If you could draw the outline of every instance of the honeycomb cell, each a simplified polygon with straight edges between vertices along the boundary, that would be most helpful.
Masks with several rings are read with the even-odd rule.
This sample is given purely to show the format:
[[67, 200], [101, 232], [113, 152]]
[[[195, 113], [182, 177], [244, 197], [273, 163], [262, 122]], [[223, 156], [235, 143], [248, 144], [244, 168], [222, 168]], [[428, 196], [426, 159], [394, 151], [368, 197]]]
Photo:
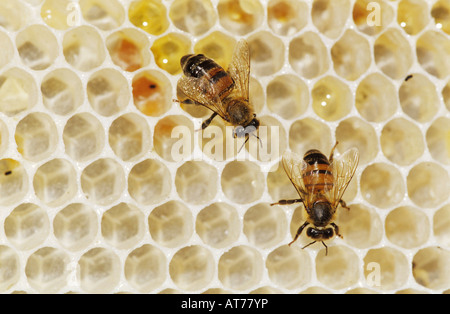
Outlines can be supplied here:
[[346, 0], [314, 0], [312, 4], [312, 8], [311, 13], [312, 21], [316, 28], [323, 34], [330, 38], [337, 38], [341, 34], [346, 22], [349, 17], [349, 13], [351, 9], [350, 1]]
[[162, 285], [166, 278], [166, 268], [167, 262], [164, 253], [158, 248], [150, 244], [146, 244], [134, 250], [127, 256], [124, 267], [125, 278], [126, 278], [129, 284], [142, 293], [148, 293], [156, 289]]
[[302, 294], [330, 294], [332, 293], [328, 290], [322, 287], [318, 287], [312, 286], [314, 287], [310, 287], [299, 293]]
[[403, 166], [412, 164], [415, 161], [423, 154], [425, 147], [423, 139], [423, 134], [416, 124], [404, 118], [396, 118], [386, 123], [382, 130], [380, 138], [380, 142], [383, 153], [390, 161]]
[[9, 134], [7, 125], [1, 120], [0, 121], [0, 155], [3, 155], [8, 148], [9, 144]]
[[350, 287], [359, 281], [360, 273], [359, 271], [360, 267], [360, 261], [354, 250], [345, 246], [340, 245], [336, 246], [328, 247], [328, 253], [326, 256], [324, 247], [317, 255], [315, 261], [317, 279], [328, 288], [335, 289], [341, 289]]
[[133, 100], [136, 107], [139, 111], [148, 116], [159, 117], [168, 111], [172, 106], [171, 92], [172, 87], [170, 82], [165, 75], [158, 71], [152, 70], [147, 70], [140, 73], [133, 78], [132, 85]]
[[412, 272], [416, 282], [425, 287], [436, 290], [448, 288], [450, 284], [450, 252], [439, 247], [428, 247], [420, 250], [414, 255], [412, 263]]
[[380, 33], [391, 23], [395, 16], [395, 13], [392, 7], [384, 0], [356, 0], [356, 1], [353, 7], [353, 20], [356, 25], [358, 30], [368, 35], [376, 35]]
[[444, 88], [443, 88], [442, 92], [442, 96], [445, 104], [448, 110], [450, 111], [450, 81], [448, 81], [448, 82]]
[[79, 4], [80, 10], [84, 20], [97, 27], [102, 30], [107, 31], [117, 28], [123, 24], [125, 19], [125, 12], [124, 8], [120, 2], [116, 0], [80, 0]]
[[356, 90], [355, 101], [355, 107], [363, 118], [370, 122], [383, 122], [390, 118], [396, 111], [399, 105], [397, 91], [392, 82], [385, 76], [379, 73], [373, 73], [366, 76], [359, 84]]
[[169, 264], [169, 273], [171, 278], [178, 288], [189, 291], [204, 289], [212, 280], [215, 273], [215, 262], [213, 256], [209, 250], [199, 245], [192, 245], [178, 250], [172, 258]]
[[20, 277], [20, 258], [13, 249], [9, 247], [4, 245], [0, 245], [0, 291], [4, 292], [8, 290], [12, 287], [19, 281]]
[[53, 34], [46, 26], [40, 25], [31, 25], [16, 35], [16, 45], [20, 57], [23, 63], [33, 70], [43, 70], [49, 67], [54, 62], [58, 55], [58, 43], [55, 36]]
[[97, 235], [98, 229], [98, 218], [96, 212], [90, 207], [84, 204], [78, 203], [73, 203], [60, 210], [56, 215], [53, 221], [53, 230], [55, 236], [63, 247], [71, 251], [78, 251], [83, 249], [92, 243]]
[[353, 81], [357, 79], [366, 72], [371, 64], [371, 57], [370, 44], [363, 36], [352, 30], [347, 30], [333, 46], [331, 49], [331, 55], [336, 73], [341, 77], [351, 81]]
[[28, 259], [25, 268], [25, 274], [31, 287], [41, 293], [56, 293], [67, 284], [67, 278], [69, 273], [68, 269], [68, 265], [70, 261], [70, 257], [62, 250], [50, 247], [43, 247], [32, 254]]
[[211, 288], [203, 292], [201, 293], [203, 294], [230, 294], [231, 292], [227, 290], [220, 288]]
[[54, 151], [58, 143], [57, 130], [52, 118], [46, 114], [36, 112], [28, 115], [17, 124], [15, 136], [15, 140], [17, 145], [17, 149], [22, 155], [25, 158], [32, 161], [38, 161], [49, 157]]
[[295, 121], [291, 126], [289, 132], [289, 146], [292, 151], [298, 154], [302, 155], [310, 149], [317, 149], [327, 154], [331, 149], [331, 131], [328, 125], [310, 117], [304, 119]]
[[160, 68], [164, 70], [173, 75], [181, 73], [180, 59], [185, 55], [190, 52], [191, 43], [188, 37], [180, 34], [174, 33], [170, 33], [166, 35], [155, 40], [152, 45], [151, 50], [154, 56], [155, 62]]
[[400, 288], [407, 282], [410, 272], [408, 261], [405, 255], [400, 251], [396, 249], [388, 247], [384, 247], [382, 248], [372, 249], [368, 251], [364, 258], [364, 275], [366, 279], [366, 283], [370, 286], [385, 290], [391, 290]]
[[222, 27], [237, 35], [245, 35], [258, 28], [262, 23], [264, 19], [264, 9], [259, 0], [241, 0], [237, 1], [231, 0], [219, 0], [217, 7], [217, 11], [219, 16], [219, 20]]
[[194, 204], [204, 204], [212, 201], [217, 193], [218, 174], [216, 168], [202, 161], [188, 161], [178, 168], [175, 177], [175, 184], [178, 194], [183, 201]]
[[11, 159], [0, 159], [0, 202], [3, 206], [7, 206], [12, 204], [18, 202], [22, 201], [28, 190], [28, 177], [25, 168], [22, 164], [15, 160]]
[[38, 91], [34, 77], [27, 72], [18, 68], [12, 68], [1, 74], [0, 79], [0, 112], [1, 112], [8, 116], [15, 116], [22, 112], [32, 108], [36, 103], [38, 99]]
[[91, 249], [82, 255], [78, 262], [77, 274], [80, 282], [80, 286], [85, 292], [99, 294], [111, 292], [119, 283], [122, 270], [120, 259], [112, 250], [98, 247]]
[[122, 166], [116, 160], [109, 158], [103, 158], [95, 161], [88, 165], [83, 171], [80, 178], [81, 186], [86, 198], [89, 202], [100, 205], [108, 205], [118, 200], [122, 194], [125, 187], [125, 175]]
[[241, 290], [239, 291], [250, 289], [252, 288], [260, 282], [262, 278], [264, 265], [263, 260], [257, 249], [244, 245], [234, 247], [221, 255], [218, 264], [218, 275], [219, 279], [226, 289], [230, 289]]
[[252, 137], [250, 138], [247, 144], [247, 148], [251, 155], [261, 162], [271, 162], [278, 159], [287, 148], [287, 136], [286, 131], [282, 123], [278, 120], [271, 116], [259, 116], [260, 126], [255, 134], [260, 138]]
[[327, 121], [335, 121], [344, 117], [350, 113], [353, 102], [353, 96], [348, 86], [339, 79], [332, 76], [326, 76], [315, 83], [314, 87], [311, 92], [312, 100], [312, 106], [316, 114], [321, 118]]
[[422, 211], [410, 206], [403, 206], [393, 210], [386, 216], [385, 227], [387, 239], [393, 243], [401, 247], [409, 249], [412, 248], [417, 247], [423, 244], [428, 240], [430, 229], [430, 223], [426, 214]]
[[21, 250], [27, 250], [32, 249], [43, 243], [48, 237], [50, 230], [50, 222], [46, 210], [34, 204], [28, 203], [24, 203], [15, 208], [4, 221], [4, 230], [9, 242], [13, 244], [17, 248]]
[[68, 69], [62, 68], [49, 72], [44, 78], [41, 85], [41, 91], [43, 99], [43, 102], [47, 109], [56, 114], [61, 115], [68, 115], [72, 113], [84, 103], [84, 97], [83, 86], [81, 81], [77, 74]]
[[412, 78], [407, 81], [404, 81], [399, 89], [399, 98], [401, 107], [406, 114], [415, 120], [422, 123], [429, 121], [436, 115], [440, 104], [436, 88], [430, 79], [428, 79], [425, 75], [419, 74], [415, 74]]
[[415, 35], [422, 31], [426, 26], [429, 22], [429, 9], [426, 1], [420, 0], [401, 0], [398, 5], [397, 12], [397, 22], [404, 30], [407, 34], [411, 35]]
[[119, 71], [112, 69], [102, 69], [91, 75], [87, 84], [87, 94], [90, 105], [96, 112], [103, 116], [107, 116], [108, 117], [118, 113], [123, 110], [128, 106], [130, 99], [130, 89], [127, 80]]
[[140, 204], [144, 205], [155, 204], [159, 203], [168, 198], [170, 194], [172, 186], [172, 181], [170, 172], [166, 165], [157, 160], [151, 159], [147, 159], [135, 165], [134, 165], [129, 174], [128, 179], [128, 191], [132, 198]]
[[428, 129], [426, 133], [426, 140], [429, 151], [433, 158], [438, 161], [445, 164], [450, 164], [450, 118], [440, 117], [433, 122]]
[[265, 185], [265, 180], [264, 175], [258, 165], [249, 161], [232, 161], [226, 165], [222, 173], [221, 182], [222, 190], [226, 197], [232, 201], [239, 204], [246, 204], [251, 203], [260, 199], [264, 191]]
[[408, 41], [401, 32], [401, 31], [395, 28], [389, 28], [377, 38], [374, 44], [374, 56], [376, 64], [381, 71], [392, 79], [400, 79], [405, 77], [408, 73], [408, 71], [413, 62], [413, 57], [411, 48]]
[[273, 287], [268, 286], [265, 286], [258, 288], [249, 292], [249, 294], [254, 294], [258, 295], [265, 294], [281, 294], [282, 292], [281, 290]]
[[45, 204], [52, 207], [60, 206], [74, 197], [77, 191], [77, 180], [76, 172], [71, 163], [64, 159], [57, 158], [47, 162], [39, 167], [36, 172], [33, 179], [33, 185], [36, 196]]
[[438, 242], [443, 246], [449, 246], [450, 242], [450, 204], [445, 205], [437, 211], [435, 213], [433, 217], [433, 233]]
[[112, 246], [121, 249], [129, 249], [136, 245], [141, 240], [144, 235], [145, 223], [144, 215], [141, 210], [132, 204], [121, 203], [112, 207], [103, 214], [101, 222], [101, 230], [104, 240]]
[[29, 21], [32, 17], [32, 13], [30, 9], [20, 1], [14, 0], [5, 0], [0, 3], [0, 14], [1, 26], [7, 30], [13, 32], [17, 31], [23, 27], [28, 24]]
[[450, 73], [450, 39], [445, 35], [440, 32], [434, 31], [426, 31], [417, 39], [416, 46], [416, 50], [417, 58], [421, 66], [430, 74], [440, 79], [445, 79]]
[[208, 57], [214, 60], [218, 64], [227, 70], [229, 64], [231, 61], [234, 47], [236, 44], [236, 39], [222, 32], [218, 31], [213, 31], [206, 36], [198, 40], [195, 44], [194, 49], [194, 53], [203, 54]]
[[135, 113], [128, 113], [119, 117], [113, 121], [109, 129], [109, 145], [117, 156], [124, 161], [130, 161], [135, 160], [150, 150], [151, 136], [147, 121], [142, 117]]
[[306, 3], [296, 0], [270, 0], [267, 5], [267, 18], [269, 27], [275, 34], [283, 36], [292, 36], [306, 26], [308, 21], [309, 9]]
[[196, 220], [196, 234], [198, 234], [204, 243], [214, 248], [223, 248], [231, 244], [237, 240], [240, 234], [241, 226], [239, 215], [234, 207], [225, 203], [220, 202], [218, 203], [214, 203], [202, 209], [198, 214]]
[[4, 32], [0, 30], [0, 45], [2, 46], [2, 50], [0, 53], [0, 68], [2, 68], [10, 63], [10, 62], [14, 56], [15, 52], [15, 48], [11, 40], [8, 35]]
[[251, 35], [247, 39], [250, 51], [251, 59], [251, 70], [253, 75], [260, 76], [272, 75], [280, 70], [284, 63], [285, 48], [281, 39], [266, 31], [262, 31]]
[[65, 147], [65, 152], [73, 159], [81, 162], [90, 160], [99, 154], [104, 147], [105, 137], [102, 125], [95, 116], [89, 113], [81, 113], [73, 116], [68, 120], [64, 128], [63, 135], [63, 139]]
[[70, 64], [74, 68], [80, 71], [88, 72], [100, 66], [104, 62], [106, 55], [103, 39], [95, 28], [88, 26], [79, 26], [65, 33], [62, 44], [63, 53], [65, 57], [66, 62]]
[[170, 201], [155, 208], [150, 214], [148, 218], [148, 224], [151, 236], [157, 243], [163, 246], [172, 248], [177, 247], [187, 242], [190, 238], [194, 230], [193, 223], [193, 218], [190, 210], [183, 203], [176, 201]]
[[438, 0], [433, 6], [431, 11], [431, 15], [434, 19], [437, 28], [442, 29], [445, 33], [450, 34], [450, 3], [446, 0]]
[[46, 0], [42, 5], [40, 14], [43, 21], [49, 26], [55, 29], [60, 30], [66, 30], [71, 27], [77, 25], [77, 7], [69, 0]]
[[325, 73], [330, 68], [328, 51], [326, 47], [318, 34], [308, 31], [290, 41], [289, 48], [289, 62], [293, 70], [295, 71], [303, 77], [307, 79], [313, 79]]
[[270, 170], [267, 175], [267, 186], [268, 192], [271, 197], [272, 201], [276, 202], [277, 201], [283, 199], [295, 199], [299, 197], [297, 192], [286, 173], [282, 164], [281, 161], [279, 163], [274, 165]]
[[128, 11], [128, 17], [131, 23], [137, 27], [143, 30], [152, 35], [160, 35], [166, 31], [169, 26], [169, 21], [167, 18], [167, 12], [166, 8], [163, 3], [159, 0], [137, 0], [132, 2], [131, 1]]
[[170, 19], [176, 27], [195, 36], [201, 35], [208, 31], [216, 22], [217, 17], [213, 6], [210, 0], [176, 0], [171, 5], [169, 15]]
[[411, 169], [407, 177], [407, 188], [409, 197], [415, 204], [421, 208], [428, 208], [437, 206], [446, 200], [447, 200], [450, 195], [450, 179], [447, 170], [438, 164], [431, 162], [422, 162]]
[[307, 110], [310, 100], [308, 87], [305, 82], [296, 76], [289, 74], [277, 76], [269, 82], [266, 89], [267, 99], [267, 106], [273, 113], [277, 114], [283, 118], [288, 120], [296, 118]]
[[368, 201], [371, 204], [380, 208], [388, 208], [397, 204], [405, 197], [405, 184], [402, 176], [399, 170], [395, 167], [386, 163], [373, 163], [364, 169], [361, 175], [360, 184], [361, 193], [364, 199]]

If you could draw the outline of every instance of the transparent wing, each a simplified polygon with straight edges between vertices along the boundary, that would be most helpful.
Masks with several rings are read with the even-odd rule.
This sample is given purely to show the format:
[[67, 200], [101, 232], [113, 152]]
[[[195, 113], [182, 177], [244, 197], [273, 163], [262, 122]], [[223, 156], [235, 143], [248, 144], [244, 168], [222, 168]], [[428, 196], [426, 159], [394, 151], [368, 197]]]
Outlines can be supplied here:
[[240, 40], [237, 44], [233, 54], [232, 60], [228, 68], [228, 72], [233, 79], [235, 84], [232, 94], [236, 97], [239, 98], [249, 99], [249, 84], [250, 62], [250, 57], [248, 43], [244, 40]]

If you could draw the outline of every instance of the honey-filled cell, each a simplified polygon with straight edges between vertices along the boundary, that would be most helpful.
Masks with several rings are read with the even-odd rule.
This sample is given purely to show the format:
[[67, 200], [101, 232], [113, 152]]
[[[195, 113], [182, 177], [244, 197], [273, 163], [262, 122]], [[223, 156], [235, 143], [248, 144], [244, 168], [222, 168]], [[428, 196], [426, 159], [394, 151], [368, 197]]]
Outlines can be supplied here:
[[176, 33], [170, 33], [166, 35], [155, 40], [151, 48], [155, 61], [159, 68], [164, 70], [173, 75], [181, 73], [181, 69], [180, 60], [183, 56], [189, 53], [191, 48], [191, 44], [190, 40], [186, 36]]
[[269, 0], [267, 7], [267, 18], [269, 26], [274, 33], [284, 36], [289, 36], [294, 34], [306, 26], [308, 19], [308, 14], [309, 8], [305, 2], [297, 0]]
[[165, 6], [161, 0], [135, 0], [130, 3], [128, 10], [128, 17], [131, 23], [135, 26], [139, 28], [152, 35], [160, 35], [166, 31], [169, 26], [169, 21], [167, 18], [167, 10]]

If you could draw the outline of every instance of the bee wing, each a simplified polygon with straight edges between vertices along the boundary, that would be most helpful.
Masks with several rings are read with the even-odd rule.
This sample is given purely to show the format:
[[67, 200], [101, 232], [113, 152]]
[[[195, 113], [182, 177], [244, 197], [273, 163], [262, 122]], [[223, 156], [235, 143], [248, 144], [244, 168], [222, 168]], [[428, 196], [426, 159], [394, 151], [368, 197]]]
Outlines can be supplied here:
[[228, 68], [228, 72], [233, 79], [235, 84], [232, 94], [236, 95], [237, 98], [249, 99], [249, 84], [250, 62], [250, 57], [248, 43], [244, 40], [240, 40], [237, 44], [233, 54], [232, 60]]

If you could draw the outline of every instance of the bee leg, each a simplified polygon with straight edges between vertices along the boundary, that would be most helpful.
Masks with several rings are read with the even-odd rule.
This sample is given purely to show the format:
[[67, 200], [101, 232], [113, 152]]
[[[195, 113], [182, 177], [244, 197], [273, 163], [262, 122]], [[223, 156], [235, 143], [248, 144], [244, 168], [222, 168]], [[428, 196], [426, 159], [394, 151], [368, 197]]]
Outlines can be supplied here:
[[338, 146], [338, 141], [336, 141], [336, 142], [330, 153], [329, 162], [331, 163], [333, 160], [334, 151], [335, 151], [337, 144]]
[[202, 123], [202, 130], [203, 130], [209, 126], [214, 118], [218, 115], [217, 114], [215, 111], [210, 117], [211, 118], [209, 118]]
[[[248, 141], [249, 140], [249, 136], [247, 133], [245, 136], [245, 141], [241, 147], [240, 148], [238, 152], [239, 153]], [[237, 137], [236, 135], [235, 138]]]
[[[288, 245], [291, 246], [298, 238], [303, 230], [303, 229], [310, 223], [306, 221], [303, 225], [301, 225], [297, 231], [297, 232], [294, 238]], [[307, 246], [311, 244], [313, 243], [311, 243], [307, 245]], [[312, 242], [314, 243], [315, 242], [317, 241]]]
[[347, 206], [345, 202], [344, 200], [343, 202], [342, 198], [339, 202], [342, 207], [348, 209], [346, 210], [350, 210], [350, 207]]
[[321, 241], [325, 248], [326, 252], [325, 251], [325, 256], [327, 256], [328, 252], [328, 248], [324, 241]]
[[343, 237], [339, 232], [339, 228], [335, 223], [331, 223], [331, 227], [332, 225], [335, 231], [335, 233], [338, 237], [343, 238]]
[[302, 199], [292, 199], [288, 200], [280, 200], [279, 202], [270, 204], [271, 206], [278, 205], [288, 205], [296, 203], [302, 202]]

